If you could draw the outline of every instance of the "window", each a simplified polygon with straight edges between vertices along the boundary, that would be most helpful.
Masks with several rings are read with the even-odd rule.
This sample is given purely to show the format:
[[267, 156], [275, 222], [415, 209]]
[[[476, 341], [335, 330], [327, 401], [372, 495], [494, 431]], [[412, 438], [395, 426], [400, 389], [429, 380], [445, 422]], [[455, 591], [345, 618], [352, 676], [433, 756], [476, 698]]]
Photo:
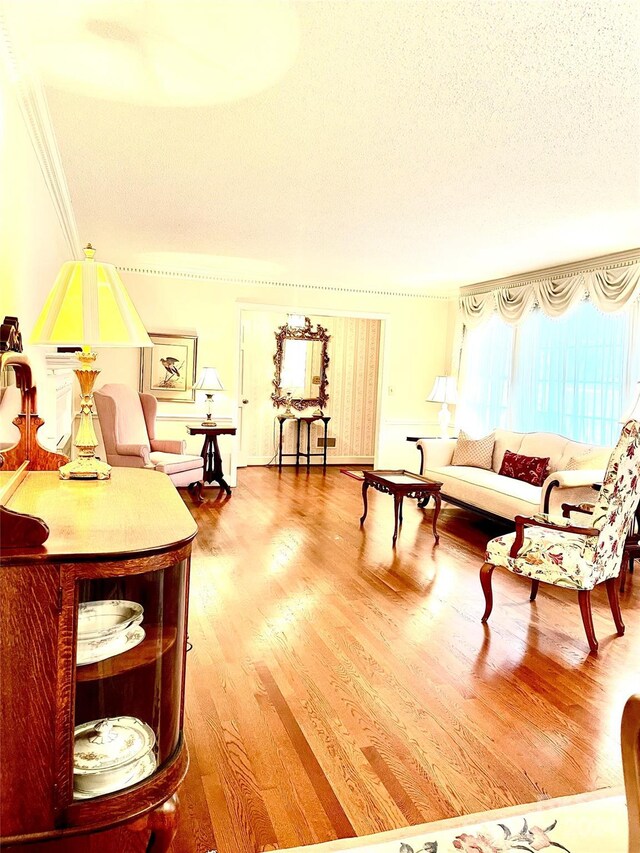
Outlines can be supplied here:
[[463, 405], [458, 410], [459, 425], [472, 431], [484, 432], [500, 426], [524, 432], [533, 431], [556, 432], [576, 440], [607, 445], [615, 444], [620, 428], [620, 418], [628, 401], [628, 391], [639, 377], [635, 329], [639, 329], [637, 304], [628, 312], [602, 314], [587, 300], [561, 317], [554, 320], [535, 308], [519, 326], [510, 326], [494, 315], [489, 321], [470, 331], [465, 337], [462, 392]]

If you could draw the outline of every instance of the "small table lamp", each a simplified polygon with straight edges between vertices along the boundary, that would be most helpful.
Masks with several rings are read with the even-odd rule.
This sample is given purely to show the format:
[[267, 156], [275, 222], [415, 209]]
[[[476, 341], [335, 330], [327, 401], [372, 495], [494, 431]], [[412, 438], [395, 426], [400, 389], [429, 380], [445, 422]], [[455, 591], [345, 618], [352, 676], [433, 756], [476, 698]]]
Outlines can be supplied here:
[[455, 404], [457, 401], [456, 378], [452, 376], [437, 376], [430, 394], [426, 401], [442, 403], [442, 406], [438, 416], [440, 427], [440, 433], [442, 438], [448, 438], [448, 428], [450, 423], [451, 417], [448, 407], [448, 403]]
[[81, 346], [83, 351], [77, 354], [81, 367], [75, 370], [81, 389], [80, 423], [74, 443], [79, 457], [59, 469], [61, 479], [109, 479], [111, 467], [94, 456], [98, 442], [92, 422], [93, 386], [100, 371], [90, 366], [97, 358], [91, 347], [145, 347], [153, 345], [115, 267], [111, 264], [94, 262], [95, 250], [89, 243], [84, 250], [85, 260], [64, 263], [34, 327], [30, 343], [60, 347]]
[[212, 419], [212, 404], [214, 392], [224, 390], [216, 369], [213, 367], [203, 367], [199, 377], [193, 388], [197, 390], [202, 391], [206, 394], [207, 406], [207, 411], [206, 420], [202, 422], [202, 426], [216, 427], [216, 423]]

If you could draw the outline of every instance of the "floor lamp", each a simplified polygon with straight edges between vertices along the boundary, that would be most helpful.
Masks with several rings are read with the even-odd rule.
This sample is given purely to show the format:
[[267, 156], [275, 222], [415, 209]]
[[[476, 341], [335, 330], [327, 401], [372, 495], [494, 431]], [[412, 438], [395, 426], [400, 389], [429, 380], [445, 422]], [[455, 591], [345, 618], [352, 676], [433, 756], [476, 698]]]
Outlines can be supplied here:
[[64, 263], [34, 327], [30, 343], [60, 347], [83, 347], [77, 356], [81, 366], [74, 371], [79, 381], [81, 393], [80, 422], [74, 443], [78, 453], [77, 458], [59, 469], [61, 479], [109, 479], [111, 467], [94, 456], [98, 442], [93, 425], [93, 387], [100, 370], [92, 368], [97, 356], [92, 347], [145, 347], [153, 345], [114, 265], [94, 261], [95, 250], [89, 243], [84, 250], [85, 260]]

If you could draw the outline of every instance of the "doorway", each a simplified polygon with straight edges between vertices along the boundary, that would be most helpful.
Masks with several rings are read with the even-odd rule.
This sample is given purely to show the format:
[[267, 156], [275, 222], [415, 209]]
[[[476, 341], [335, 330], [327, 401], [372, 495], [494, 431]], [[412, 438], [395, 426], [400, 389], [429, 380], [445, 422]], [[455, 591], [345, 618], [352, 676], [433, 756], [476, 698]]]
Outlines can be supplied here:
[[[326, 328], [331, 338], [328, 344], [329, 365], [327, 370], [329, 399], [323, 411], [331, 418], [328, 429], [328, 464], [373, 464], [379, 420], [379, 384], [384, 318], [380, 316], [358, 316], [313, 310], [296, 312], [308, 316], [314, 328], [318, 322]], [[279, 428], [276, 416], [284, 410], [274, 408], [271, 398], [274, 376], [275, 332], [287, 321], [288, 309], [274, 306], [240, 306], [240, 400], [238, 417], [239, 433], [239, 465], [265, 465], [277, 460]], [[284, 438], [285, 452], [294, 451], [294, 430], [285, 424]], [[322, 449], [323, 434], [321, 430], [312, 433], [313, 451]]]

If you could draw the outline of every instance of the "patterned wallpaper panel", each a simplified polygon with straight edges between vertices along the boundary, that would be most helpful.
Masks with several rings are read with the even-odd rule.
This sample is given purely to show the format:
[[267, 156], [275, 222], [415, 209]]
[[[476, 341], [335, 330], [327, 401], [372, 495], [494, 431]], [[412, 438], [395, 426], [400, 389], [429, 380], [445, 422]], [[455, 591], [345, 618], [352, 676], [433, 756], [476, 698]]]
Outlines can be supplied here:
[[[328, 372], [329, 401], [323, 412], [330, 417], [328, 436], [336, 438], [336, 447], [328, 449], [328, 460], [369, 460], [374, 455], [380, 337], [380, 321], [346, 317], [327, 317], [312, 315], [310, 319], [314, 327], [318, 322], [326, 328], [331, 336], [328, 346], [330, 361]], [[284, 409], [275, 409], [270, 399], [274, 372], [275, 330], [287, 320], [284, 312], [247, 311], [243, 314], [244, 358], [244, 377], [243, 396], [251, 400], [243, 414], [245, 434], [243, 441], [249, 464], [262, 464], [270, 459], [276, 451], [277, 439], [275, 416]], [[295, 452], [295, 430], [293, 424], [284, 424], [285, 452]], [[317, 436], [324, 434], [322, 425], [314, 424], [311, 432], [312, 452], [320, 452], [316, 445]], [[301, 444], [306, 445], [306, 426]]]

